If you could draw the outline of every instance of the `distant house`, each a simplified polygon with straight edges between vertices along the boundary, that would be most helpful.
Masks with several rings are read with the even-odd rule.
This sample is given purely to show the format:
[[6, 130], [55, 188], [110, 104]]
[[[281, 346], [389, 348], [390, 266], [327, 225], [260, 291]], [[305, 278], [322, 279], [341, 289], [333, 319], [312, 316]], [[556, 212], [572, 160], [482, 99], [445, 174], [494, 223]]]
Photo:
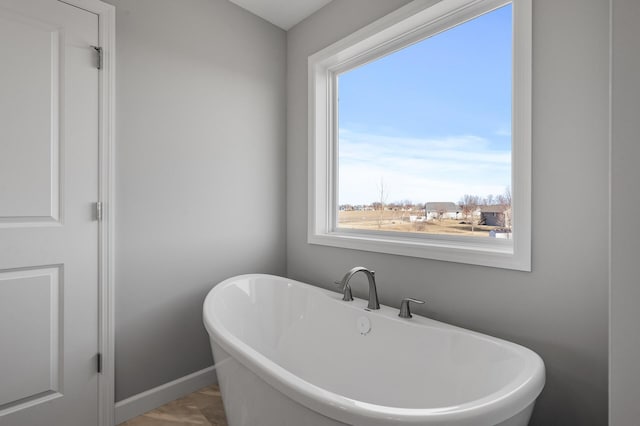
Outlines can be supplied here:
[[489, 226], [510, 227], [511, 207], [508, 205], [488, 205], [486, 206], [480, 206], [480, 212], [481, 216], [480, 223]]
[[462, 210], [458, 205], [452, 202], [427, 202], [425, 205], [425, 216], [427, 220], [442, 219], [459, 219], [463, 217]]

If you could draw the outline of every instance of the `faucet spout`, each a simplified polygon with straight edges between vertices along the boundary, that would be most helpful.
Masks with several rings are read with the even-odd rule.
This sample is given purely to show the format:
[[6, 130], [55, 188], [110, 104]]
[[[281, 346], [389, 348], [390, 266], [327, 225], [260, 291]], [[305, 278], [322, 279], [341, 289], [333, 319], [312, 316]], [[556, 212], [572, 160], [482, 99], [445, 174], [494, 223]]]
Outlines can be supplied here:
[[[350, 279], [358, 272], [363, 272], [367, 277], [369, 285], [369, 292], [368, 309], [375, 310], [380, 309], [377, 293], [375, 278], [375, 272], [364, 267], [359, 266], [353, 268], [346, 273], [341, 282], [343, 288], [344, 294], [351, 293], [349, 283]], [[342, 300], [348, 300], [346, 297]]]

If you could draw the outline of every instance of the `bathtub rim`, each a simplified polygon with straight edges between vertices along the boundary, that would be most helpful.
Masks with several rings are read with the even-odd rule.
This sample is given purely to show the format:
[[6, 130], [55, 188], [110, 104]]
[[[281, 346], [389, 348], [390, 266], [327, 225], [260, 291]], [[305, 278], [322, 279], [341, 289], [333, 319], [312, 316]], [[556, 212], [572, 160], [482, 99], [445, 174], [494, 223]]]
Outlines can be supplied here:
[[[535, 402], [545, 385], [545, 366], [540, 356], [528, 348], [509, 341], [445, 323], [415, 314], [410, 325], [434, 326], [445, 330], [473, 335], [484, 340], [488, 340], [522, 354], [526, 366], [515, 377], [499, 390], [477, 399], [455, 406], [431, 408], [405, 408], [385, 406], [352, 399], [324, 389], [293, 374], [241, 340], [226, 329], [214, 310], [210, 308], [217, 293], [241, 280], [262, 279], [273, 280], [300, 285], [322, 297], [329, 297], [338, 303], [337, 293], [296, 280], [270, 274], [244, 274], [228, 278], [213, 287], [206, 296], [203, 306], [203, 321], [211, 339], [241, 364], [284, 395], [320, 414], [348, 424], [362, 424], [362, 419], [368, 419], [367, 424], [383, 424], [387, 421], [396, 421], [408, 424], [429, 424], [446, 425], [451, 423], [460, 424], [497, 424], [514, 416]], [[390, 316], [398, 310], [382, 304], [381, 310], [367, 312], [372, 315], [379, 315], [393, 321], [407, 321]], [[367, 301], [354, 297], [354, 306], [365, 308]]]

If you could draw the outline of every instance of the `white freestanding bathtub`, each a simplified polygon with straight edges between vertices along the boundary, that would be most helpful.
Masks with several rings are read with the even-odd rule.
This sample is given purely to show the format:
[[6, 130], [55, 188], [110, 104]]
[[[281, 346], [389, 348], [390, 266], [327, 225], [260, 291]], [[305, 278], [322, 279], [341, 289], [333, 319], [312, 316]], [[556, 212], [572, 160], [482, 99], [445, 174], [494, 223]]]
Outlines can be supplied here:
[[[360, 426], [427, 425], [513, 426], [527, 424], [536, 399], [544, 386], [545, 376], [544, 364], [537, 354], [519, 345], [415, 315], [410, 319], [399, 319], [397, 309], [381, 306], [381, 310], [369, 311], [365, 300], [341, 301], [342, 295], [296, 281], [269, 275], [244, 275], [225, 280], [210, 291], [204, 303], [204, 323], [209, 333], [225, 409], [230, 426], [305, 426], [356, 425]], [[369, 320], [370, 330], [360, 327]]]

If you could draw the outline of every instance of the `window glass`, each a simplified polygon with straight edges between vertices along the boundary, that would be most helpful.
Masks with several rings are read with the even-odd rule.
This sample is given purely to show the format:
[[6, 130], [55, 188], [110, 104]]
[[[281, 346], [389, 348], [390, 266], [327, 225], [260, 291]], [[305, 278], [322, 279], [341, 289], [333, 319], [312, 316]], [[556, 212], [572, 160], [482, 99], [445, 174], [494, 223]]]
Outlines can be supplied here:
[[337, 75], [338, 161], [337, 228], [499, 238], [511, 238], [512, 223], [511, 206], [512, 156], [512, 5], [508, 4], [390, 54]]

